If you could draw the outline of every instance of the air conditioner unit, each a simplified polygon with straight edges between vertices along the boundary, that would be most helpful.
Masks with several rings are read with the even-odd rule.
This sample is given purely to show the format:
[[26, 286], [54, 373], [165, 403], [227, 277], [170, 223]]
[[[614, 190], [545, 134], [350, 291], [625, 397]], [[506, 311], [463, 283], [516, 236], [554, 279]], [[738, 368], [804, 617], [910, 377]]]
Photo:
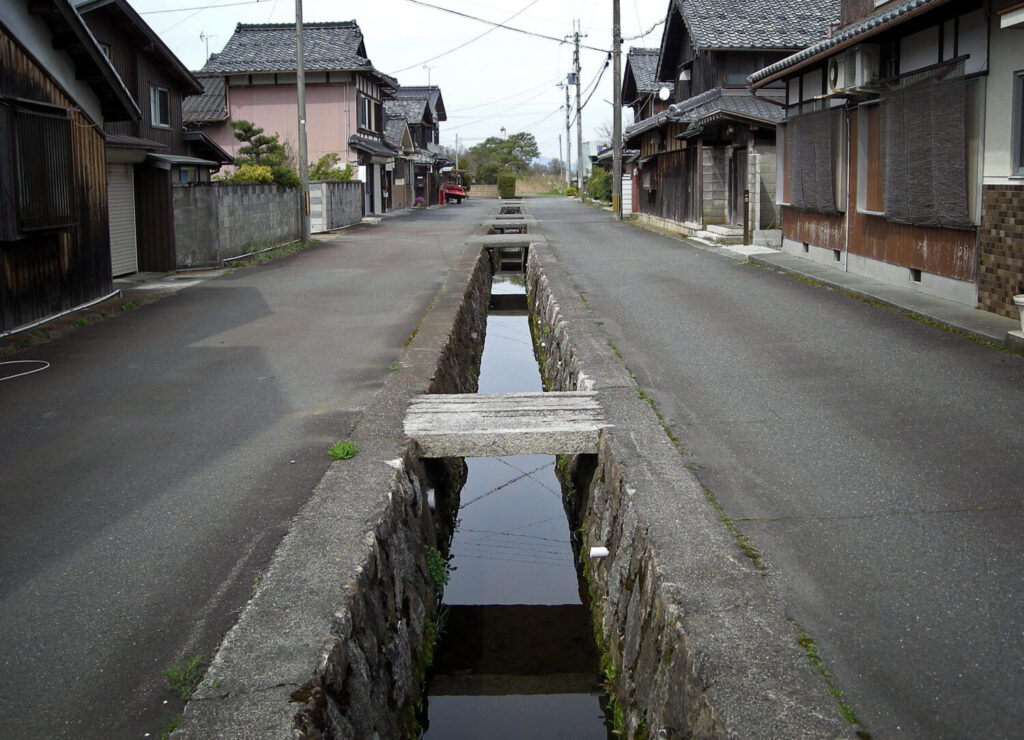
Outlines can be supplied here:
[[872, 88], [879, 78], [879, 46], [872, 44], [862, 44], [829, 59], [827, 71], [827, 88], [829, 93], [838, 93], [864, 91]]

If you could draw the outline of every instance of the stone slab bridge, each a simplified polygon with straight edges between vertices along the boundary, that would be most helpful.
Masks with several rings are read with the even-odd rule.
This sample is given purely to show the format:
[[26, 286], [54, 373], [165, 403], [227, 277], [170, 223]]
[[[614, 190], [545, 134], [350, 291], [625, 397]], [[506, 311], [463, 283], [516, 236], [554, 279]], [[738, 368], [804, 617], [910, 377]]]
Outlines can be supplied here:
[[612, 427], [605, 420], [595, 392], [573, 391], [500, 394], [427, 394], [414, 397], [410, 403], [404, 422], [404, 433], [418, 444], [420, 456], [426, 458], [461, 457], [492, 457], [528, 454], [596, 454], [601, 430]]

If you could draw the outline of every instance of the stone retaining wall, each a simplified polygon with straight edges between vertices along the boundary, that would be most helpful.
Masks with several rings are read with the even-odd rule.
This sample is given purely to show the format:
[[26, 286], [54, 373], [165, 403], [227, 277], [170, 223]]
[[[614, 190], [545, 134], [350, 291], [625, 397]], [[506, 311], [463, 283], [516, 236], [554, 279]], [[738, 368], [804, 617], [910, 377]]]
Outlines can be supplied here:
[[579, 552], [587, 554], [592, 546], [607, 546], [610, 556], [599, 560], [580, 560], [590, 591], [595, 628], [611, 668], [613, 692], [627, 737], [701, 738], [736, 737], [854, 737], [854, 727], [843, 722], [821, 676], [811, 664], [767, 579], [741, 551], [648, 405], [638, 397], [637, 388], [570, 283], [541, 244], [531, 245], [526, 283], [544, 376], [550, 390], [596, 390], [612, 429], [603, 434], [598, 455], [579, 455], [562, 466], [572, 530], [580, 533]]
[[[444, 513], [453, 511], [458, 493], [443, 489], [458, 480], [462, 460], [425, 467], [402, 434], [402, 422], [410, 397], [425, 392], [472, 392], [475, 388], [484, 335], [491, 274], [488, 261], [476, 248], [466, 248], [409, 344], [397, 370], [391, 373], [351, 436], [360, 450], [353, 459], [333, 463], [299, 514], [235, 627], [227, 634], [202, 683], [187, 706], [175, 738], [229, 738], [414, 737], [425, 670], [432, 652], [437, 595], [431, 590], [426, 555], [431, 546], [447, 551], [448, 525]], [[425, 488], [436, 488], [439, 514], [433, 517], [427, 505]]]

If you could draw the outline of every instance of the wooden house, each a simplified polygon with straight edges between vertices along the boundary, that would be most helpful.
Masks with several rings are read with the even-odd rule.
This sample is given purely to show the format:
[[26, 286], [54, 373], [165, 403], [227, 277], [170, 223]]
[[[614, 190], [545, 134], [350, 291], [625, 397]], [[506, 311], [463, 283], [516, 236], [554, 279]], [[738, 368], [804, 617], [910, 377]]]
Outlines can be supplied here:
[[105, 123], [107, 139], [106, 158], [110, 215], [111, 264], [114, 276], [143, 271], [167, 272], [177, 267], [173, 225], [172, 189], [173, 184], [209, 181], [211, 173], [232, 160], [228, 154], [207, 138], [197, 134], [185, 137], [182, 122], [182, 98], [202, 92], [201, 85], [125, 0], [74, 0], [76, 8], [143, 113], [140, 120]]
[[68, 0], [8, 0], [0, 5], [0, 242], [0, 331], [6, 331], [112, 294], [103, 127], [106, 122], [136, 120], [141, 114], [116, 72]]
[[[352, 163], [365, 185], [365, 213], [384, 212], [387, 166], [393, 163], [396, 152], [385, 140], [384, 101], [393, 95], [398, 82], [375, 69], [368, 57], [361, 29], [355, 21], [308, 23], [303, 24], [303, 44], [308, 157], [312, 163], [329, 152], [339, 154], [343, 163]], [[203, 95], [186, 101], [185, 123], [190, 130], [202, 131], [233, 156], [240, 146], [227, 122], [244, 119], [275, 135], [295, 152], [298, 138], [295, 24], [239, 25], [220, 53], [212, 55], [199, 74], [204, 80], [216, 77], [223, 82], [205, 82]]]
[[[751, 75], [751, 86], [757, 91], [784, 84], [786, 115], [779, 128], [781, 154], [777, 195], [783, 211], [783, 248], [793, 254], [893, 283], [912, 285], [922, 291], [969, 305], [977, 302], [978, 228], [982, 218], [982, 171], [990, 11], [978, 0], [842, 0], [842, 25], [828, 38]], [[1024, 67], [1020, 32], [1016, 30], [1016, 53], [1009, 51], [999, 96], [1011, 95], [1014, 69]], [[1000, 175], [1010, 181], [1009, 146]]]
[[780, 85], [756, 97], [747, 88], [747, 75], [827, 35], [830, 23], [838, 18], [838, 0], [809, 3], [804, 0], [731, 0], [725, 13], [719, 0], [670, 0], [659, 53], [655, 79], [669, 88], [671, 105], [661, 112], [654, 111], [625, 130], [626, 145], [640, 150], [640, 158], [634, 172], [634, 186], [639, 189], [639, 218], [686, 234], [724, 240], [741, 240], [749, 196], [751, 231], [778, 229], [778, 212], [774, 202], [775, 176], [775, 125], [784, 115], [779, 104], [785, 91]]
[[409, 158], [413, 166], [413, 200], [422, 198], [425, 205], [435, 205], [439, 203], [440, 169], [454, 163], [439, 152], [439, 122], [447, 119], [439, 87], [397, 87], [394, 99], [385, 102], [386, 115], [403, 118], [407, 123], [414, 146], [414, 152]]
[[386, 141], [397, 151], [393, 168], [389, 171], [389, 197], [386, 203], [388, 210], [409, 208], [414, 203], [415, 164], [416, 148], [405, 115], [386, 112]]
[[657, 76], [660, 49], [632, 48], [628, 51], [625, 67], [623, 72], [622, 95], [623, 105], [629, 107], [633, 113], [633, 121], [637, 122], [651, 117], [667, 109], [670, 104], [674, 89], [669, 83], [659, 81]]

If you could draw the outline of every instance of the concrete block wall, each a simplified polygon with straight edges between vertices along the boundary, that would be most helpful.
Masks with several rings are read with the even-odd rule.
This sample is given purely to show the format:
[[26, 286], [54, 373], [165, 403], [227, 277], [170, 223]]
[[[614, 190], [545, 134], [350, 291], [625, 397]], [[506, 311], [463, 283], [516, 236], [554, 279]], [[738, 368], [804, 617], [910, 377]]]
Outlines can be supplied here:
[[726, 148], [720, 147], [704, 146], [703, 150], [702, 167], [702, 211], [704, 224], [723, 224], [727, 222], [728, 197], [728, 154]]
[[241, 255], [260, 248], [288, 242], [300, 238], [299, 205], [300, 191], [277, 185], [221, 183], [201, 183], [174, 187], [172, 192], [177, 266], [182, 267], [217, 265], [224, 259]]
[[754, 229], [779, 229], [781, 224], [779, 208], [775, 201], [777, 189], [777, 160], [775, 147], [762, 145], [751, 151], [748, 157], [748, 188], [751, 195], [751, 222]]
[[1019, 315], [1012, 301], [1012, 295], [1024, 293], [1024, 185], [1001, 184], [984, 186], [982, 202], [982, 222], [979, 234], [978, 301], [980, 307], [997, 314], [1016, 319]]
[[361, 222], [363, 215], [363, 195], [364, 183], [357, 180], [348, 181], [327, 181], [310, 183], [310, 225], [312, 233], [320, 233]]

